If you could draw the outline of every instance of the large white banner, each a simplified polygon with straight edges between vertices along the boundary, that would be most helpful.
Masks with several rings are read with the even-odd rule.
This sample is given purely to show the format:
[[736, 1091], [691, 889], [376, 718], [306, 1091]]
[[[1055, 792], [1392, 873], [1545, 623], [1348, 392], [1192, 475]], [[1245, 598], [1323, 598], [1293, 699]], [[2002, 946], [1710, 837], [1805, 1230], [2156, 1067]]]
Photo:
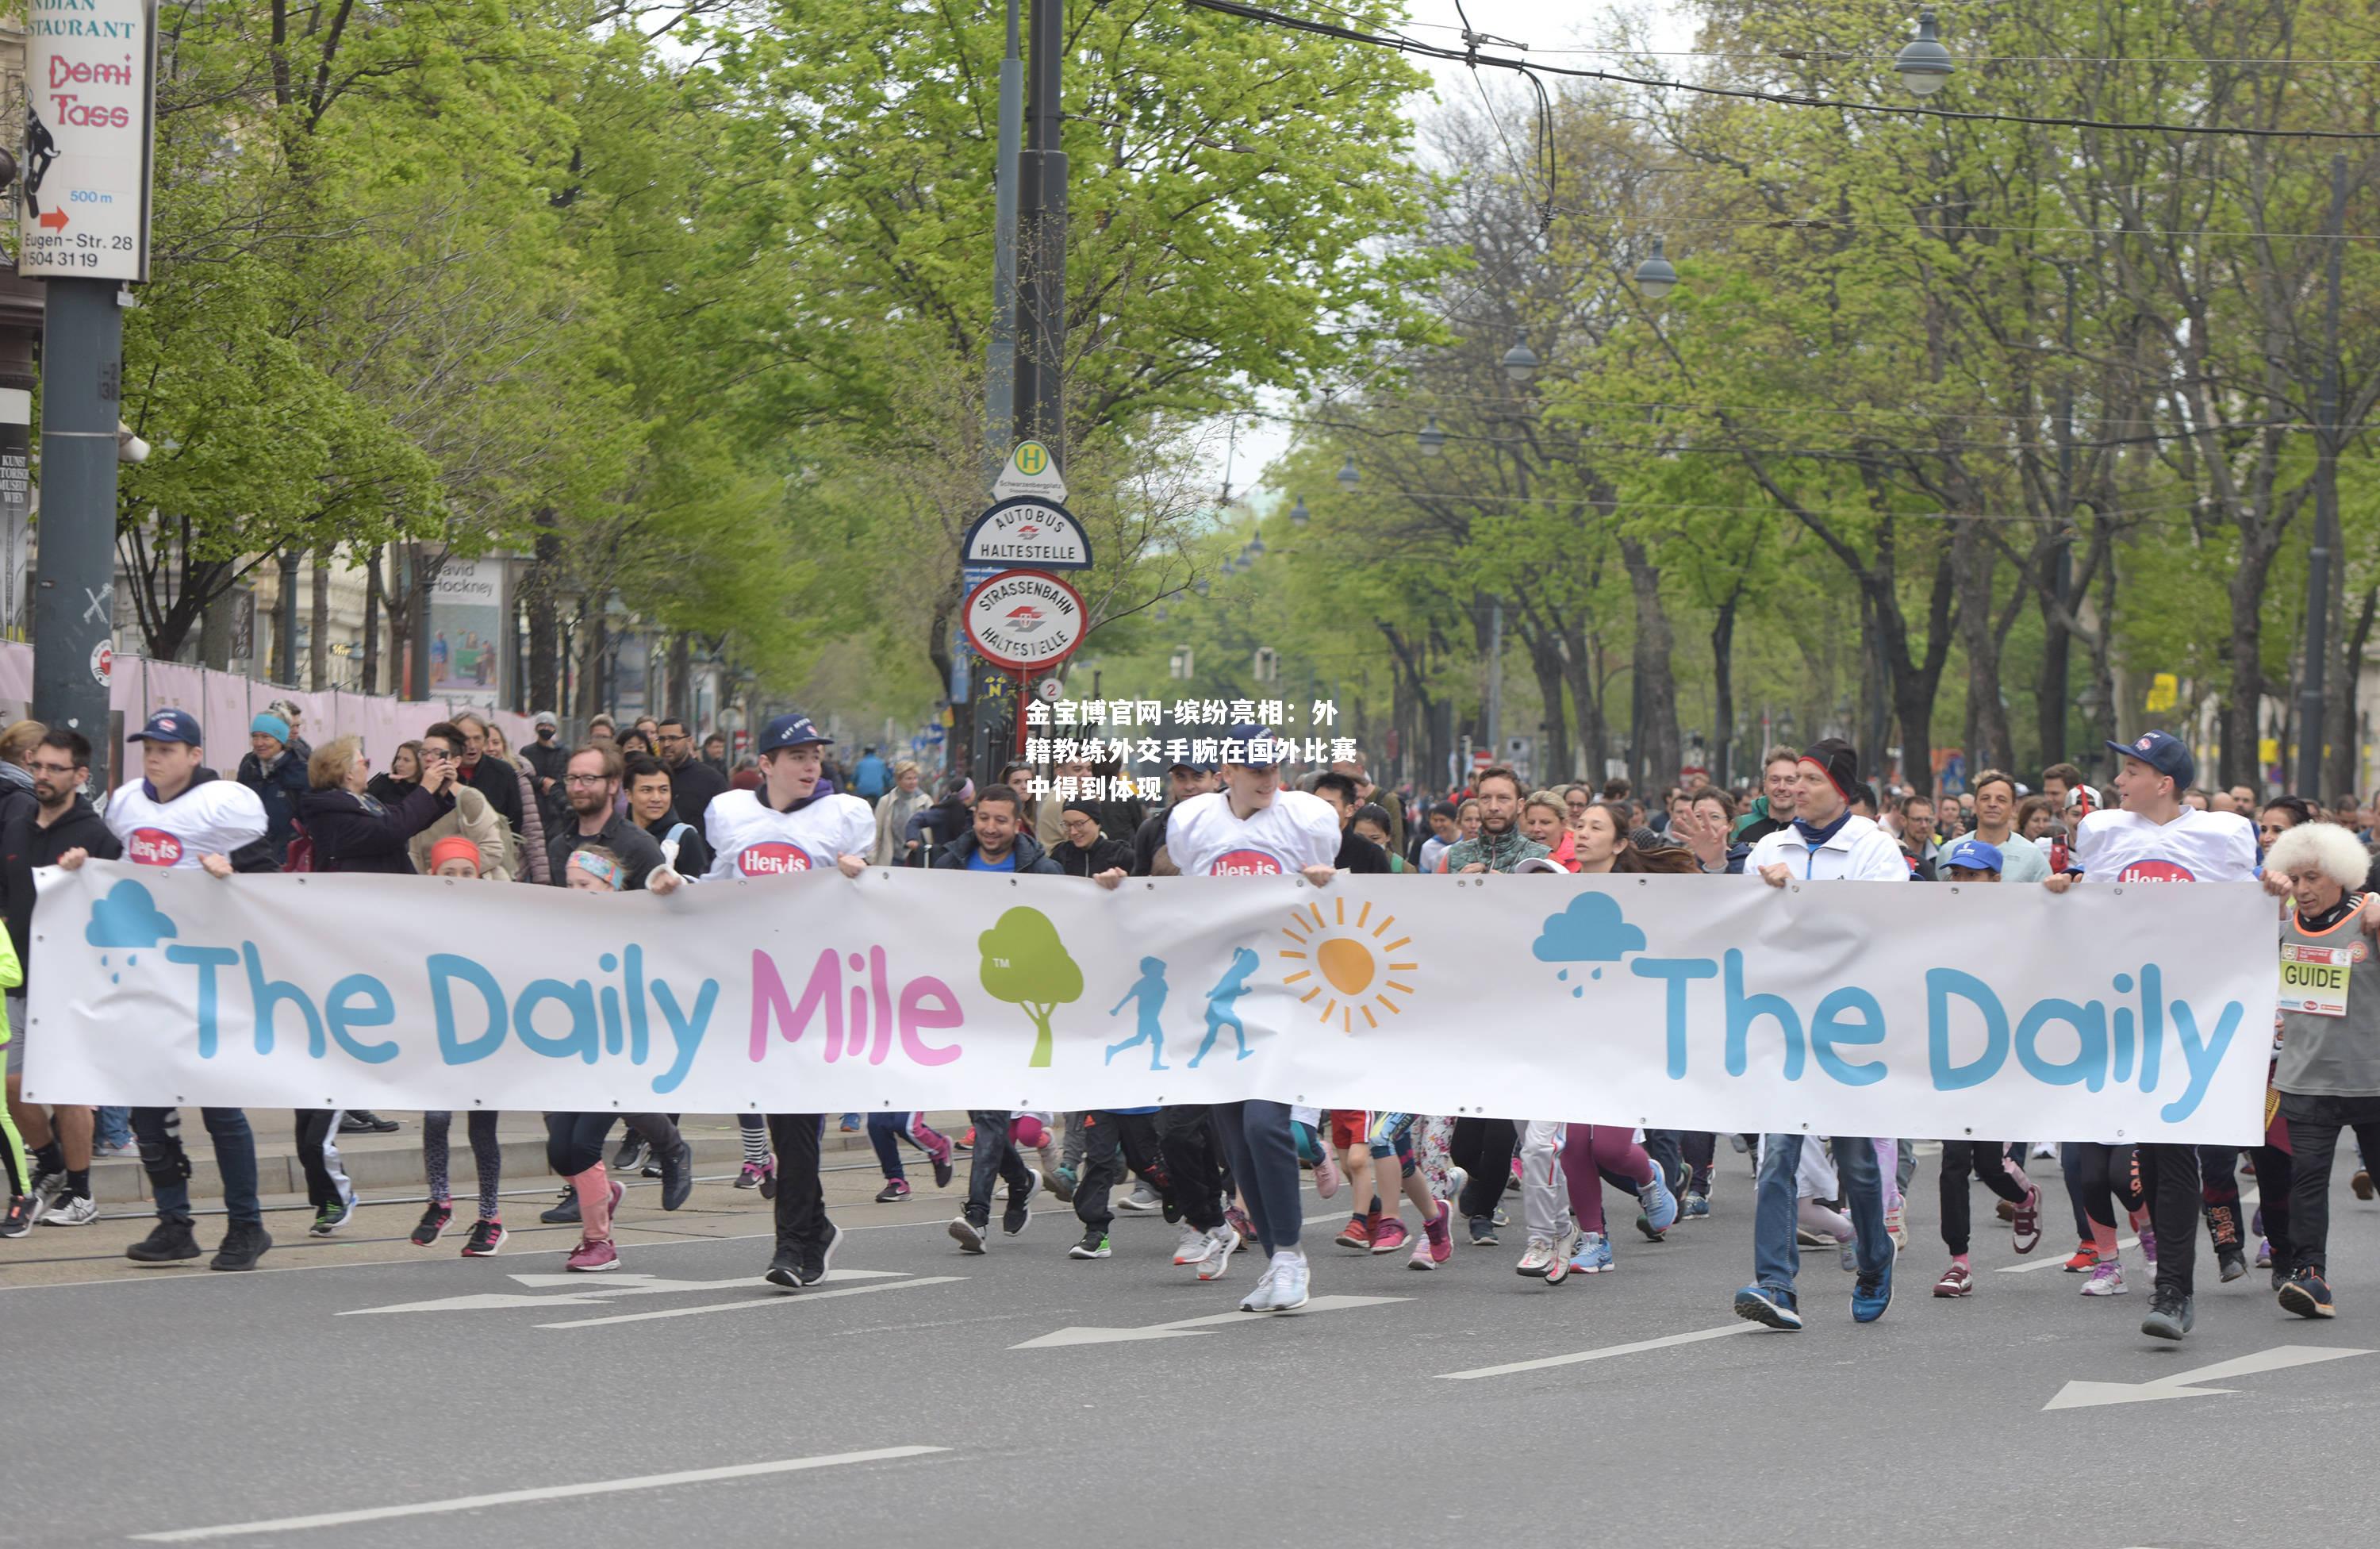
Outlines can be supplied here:
[[2082, 886], [2059, 898], [2036, 886], [1832, 884], [1774, 890], [1742, 879], [1528, 877], [1138, 880], [1111, 894], [1073, 879], [879, 870], [700, 884], [666, 899], [422, 878], [209, 875], [97, 863], [43, 876], [36, 916], [26, 1098], [42, 1102], [530, 1110], [827, 1111], [953, 1107], [1070, 1109], [1269, 1097], [1311, 1104], [1708, 1129], [1998, 1140], [2257, 1141], [2278, 981], [2276, 907], [2252, 885]]

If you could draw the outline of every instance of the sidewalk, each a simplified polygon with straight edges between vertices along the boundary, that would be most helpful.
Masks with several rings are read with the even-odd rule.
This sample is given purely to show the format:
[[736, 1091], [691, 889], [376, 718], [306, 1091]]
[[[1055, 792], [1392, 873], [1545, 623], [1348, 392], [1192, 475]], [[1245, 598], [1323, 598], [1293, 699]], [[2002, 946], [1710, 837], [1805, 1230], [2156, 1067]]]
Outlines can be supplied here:
[[[374, 1193], [425, 1189], [420, 1114], [388, 1111], [380, 1116], [402, 1124], [395, 1134], [342, 1134], [335, 1140], [343, 1167], [360, 1192]], [[294, 1146], [295, 1116], [285, 1108], [248, 1111], [256, 1136], [261, 1195], [304, 1194], [304, 1175]], [[697, 1175], [735, 1174], [744, 1158], [739, 1128], [732, 1116], [689, 1114], [680, 1120], [680, 1130], [694, 1148]], [[541, 1114], [506, 1112], [498, 1116], [504, 1176], [512, 1180], [546, 1177], [546, 1131]], [[200, 1111], [183, 1109], [181, 1136], [193, 1170], [189, 1188], [193, 1198], [220, 1199], [223, 1188]], [[151, 1198], [148, 1178], [137, 1158], [95, 1159], [91, 1171], [93, 1196], [104, 1204]], [[465, 1115], [457, 1112], [449, 1128], [450, 1177], [458, 1197], [478, 1181]], [[823, 1146], [827, 1165], [834, 1165], [841, 1153], [871, 1151], [864, 1129], [847, 1133], [839, 1129], [840, 1115], [829, 1115]], [[969, 1125], [964, 1111], [929, 1113], [929, 1123], [956, 1141]], [[921, 1157], [905, 1143], [905, 1164], [913, 1174], [924, 1170]], [[612, 1143], [616, 1146], [625, 1128], [615, 1126]]]

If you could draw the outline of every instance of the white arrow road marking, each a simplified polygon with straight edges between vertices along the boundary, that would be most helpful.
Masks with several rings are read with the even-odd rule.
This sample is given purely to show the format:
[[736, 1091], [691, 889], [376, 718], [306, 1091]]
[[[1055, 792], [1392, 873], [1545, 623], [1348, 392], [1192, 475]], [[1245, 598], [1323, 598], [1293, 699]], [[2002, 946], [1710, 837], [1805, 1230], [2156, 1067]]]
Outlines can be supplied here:
[[1467, 1380], [1512, 1374], [1525, 1372], [1606, 1360], [1664, 1348], [1701, 1342], [1752, 1331], [1762, 1326], [1741, 1319], [1728, 1325], [1595, 1349], [1437, 1375], [1443, 1380]]
[[[527, 1287], [570, 1287], [569, 1294], [474, 1293], [443, 1299], [350, 1310], [340, 1316], [407, 1312], [482, 1311], [564, 1305], [601, 1305], [614, 1298], [632, 1295], [748, 1288], [755, 1281], [750, 1275], [722, 1280], [673, 1280], [647, 1275], [616, 1272], [598, 1276], [582, 1274], [514, 1274], [508, 1277]], [[901, 1272], [832, 1269], [826, 1277], [830, 1282], [900, 1278]]]
[[[1260, 1314], [1234, 1311], [1138, 1327], [1070, 1327], [1014, 1346], [1013, 1349], [1043, 1348], [1196, 1336], [1208, 1328], [1257, 1324], [1269, 1320]], [[1386, 1304], [1411, 1299], [1398, 1297], [1326, 1296], [1311, 1299], [1297, 1315]]]
[[929, 1445], [905, 1445], [769, 1462], [718, 1467], [607, 1481], [557, 1485], [405, 1505], [157, 1532], [134, 1536], [136, 1542], [184, 1543], [346, 1525], [406, 1517], [481, 1509], [489, 1507], [830, 1468], [841, 1465], [903, 1458], [946, 1452], [949, 1448]]
[[2070, 1382], [2044, 1408], [2044, 1411], [2223, 1394], [2235, 1390], [2191, 1385], [2374, 1353], [2362, 1348], [2288, 1345], [2207, 1366], [2173, 1373], [2142, 1384]]
[[[579, 1328], [813, 1303], [825, 1299], [958, 1282], [966, 1276], [944, 1275], [895, 1279], [822, 1291], [786, 1292], [771, 1288], [766, 1294], [741, 1300], [649, 1312], [575, 1320], [534, 1325], [545, 1329]], [[759, 1284], [756, 1276], [731, 1283], [748, 1288]]]

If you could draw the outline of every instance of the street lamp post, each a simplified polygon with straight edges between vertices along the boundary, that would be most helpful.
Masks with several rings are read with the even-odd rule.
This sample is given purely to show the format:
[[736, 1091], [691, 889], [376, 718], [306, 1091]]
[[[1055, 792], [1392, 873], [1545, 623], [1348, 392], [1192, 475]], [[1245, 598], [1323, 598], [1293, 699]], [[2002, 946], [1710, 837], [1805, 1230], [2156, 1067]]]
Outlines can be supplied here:
[[2296, 778], [2297, 793], [2310, 800], [2318, 799], [2324, 739], [2324, 702], [2331, 567], [2340, 539], [2337, 484], [2338, 392], [2338, 344], [2344, 213], [2347, 193], [2347, 171], [2344, 154], [2334, 154], [2331, 165], [2331, 198], [2325, 235], [2329, 240], [2326, 263], [2325, 335], [2316, 405], [2315, 526], [2309, 554], [2304, 653]]

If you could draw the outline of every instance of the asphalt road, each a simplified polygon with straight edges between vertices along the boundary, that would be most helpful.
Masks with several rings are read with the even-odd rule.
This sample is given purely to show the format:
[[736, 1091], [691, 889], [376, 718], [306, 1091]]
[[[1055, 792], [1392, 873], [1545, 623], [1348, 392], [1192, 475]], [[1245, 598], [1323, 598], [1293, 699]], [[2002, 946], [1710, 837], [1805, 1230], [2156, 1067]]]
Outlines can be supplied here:
[[[1853, 1326], [1831, 1254], [1804, 1260], [1802, 1335], [1759, 1331], [1730, 1318], [1729, 1294], [1749, 1277], [1749, 1183], [1743, 1159], [1723, 1153], [1715, 1214], [1648, 1245], [1627, 1234], [1615, 1272], [1551, 1287], [1513, 1275], [1520, 1234], [1427, 1275], [1331, 1247], [1338, 1213], [1308, 1218], [1316, 1309], [1295, 1319], [1232, 1314], [1257, 1266], [1243, 1257], [1227, 1285], [1201, 1285], [1168, 1262], [1175, 1233], [1154, 1216], [1121, 1218], [1111, 1261], [1068, 1260], [1075, 1223], [1058, 1206], [981, 1258], [962, 1257], [941, 1229], [956, 1195], [835, 1207], [847, 1234], [830, 1286], [794, 1296], [764, 1287], [766, 1207], [714, 1184], [669, 1218], [643, 1193], [624, 1212], [622, 1275], [565, 1276], [567, 1231], [523, 1234], [493, 1262], [404, 1244], [414, 1205], [367, 1209], [348, 1242], [279, 1250], [257, 1275], [134, 1271], [108, 1260], [137, 1222], [0, 1244], [0, 1340], [10, 1380], [0, 1440], [13, 1463], [0, 1540], [13, 1546], [156, 1542], [353, 1546], [873, 1543], [915, 1534], [1038, 1548], [1373, 1539], [1402, 1544], [1620, 1543], [2241, 1545], [2362, 1542], [2380, 1499], [2360, 1445], [2380, 1417], [2380, 1209], [2339, 1189], [2331, 1253], [2341, 1316], [2317, 1325], [2280, 1312], [2261, 1273], [2225, 1287], [2202, 1265], [2198, 1332], [2179, 1349], [2137, 1335], [2147, 1292], [2094, 1302], [2050, 1262], [2071, 1246], [2058, 1234], [2020, 1261], [1999, 1227], [1978, 1239], [1976, 1295], [1937, 1302], [1933, 1157], [1922, 1166], [1897, 1302], [1879, 1324]], [[2046, 1410], [2069, 1382], [2142, 1384], [2290, 1346], [2359, 1354], [2208, 1380], [2221, 1394]], [[1052, 1336], [1066, 1329], [1142, 1330], [1136, 1338]], [[839, 1197], [873, 1186], [863, 1171], [836, 1175]]]

